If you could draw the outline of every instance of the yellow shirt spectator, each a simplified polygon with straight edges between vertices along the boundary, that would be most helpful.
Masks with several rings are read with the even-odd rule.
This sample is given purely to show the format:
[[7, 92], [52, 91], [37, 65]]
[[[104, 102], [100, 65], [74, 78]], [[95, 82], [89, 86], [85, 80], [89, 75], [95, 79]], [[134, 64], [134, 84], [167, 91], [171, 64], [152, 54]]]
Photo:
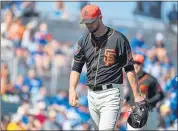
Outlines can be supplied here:
[[7, 130], [15, 130], [22, 131], [23, 129], [16, 123], [10, 122], [7, 127]]

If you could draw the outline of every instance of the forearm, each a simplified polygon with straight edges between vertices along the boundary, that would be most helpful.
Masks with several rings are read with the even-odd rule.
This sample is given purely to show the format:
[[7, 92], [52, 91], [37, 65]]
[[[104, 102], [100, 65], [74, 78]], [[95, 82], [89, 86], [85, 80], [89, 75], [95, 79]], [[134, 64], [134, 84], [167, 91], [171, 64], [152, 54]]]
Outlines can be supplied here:
[[141, 94], [138, 84], [138, 81], [137, 76], [135, 72], [136, 71], [131, 71], [127, 72], [127, 77], [133, 92], [133, 95], [136, 96]]
[[157, 102], [161, 101], [164, 97], [164, 93], [163, 92], [159, 92], [157, 93], [156, 94], [156, 95], [148, 100], [151, 105], [155, 106]]
[[70, 78], [69, 91], [71, 90], [75, 90], [77, 86], [80, 76], [80, 73], [75, 71], [71, 71]]

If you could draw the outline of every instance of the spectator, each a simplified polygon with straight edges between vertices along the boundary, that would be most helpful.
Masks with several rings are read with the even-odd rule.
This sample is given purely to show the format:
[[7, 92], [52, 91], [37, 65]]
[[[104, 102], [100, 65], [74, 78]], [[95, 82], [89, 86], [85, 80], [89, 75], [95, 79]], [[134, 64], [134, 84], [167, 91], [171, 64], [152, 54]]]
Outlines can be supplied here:
[[13, 15], [11, 11], [10, 10], [6, 10], [5, 14], [5, 18], [4, 22], [1, 23], [1, 56], [10, 57], [14, 56], [13, 55], [13, 45], [12, 41], [11, 41], [7, 39], [10, 27], [11, 27], [13, 19]]
[[2, 35], [4, 34], [1, 34], [1, 56], [3, 57], [4, 56], [10, 58], [14, 55], [13, 45], [12, 41], [11, 41], [7, 39], [5, 39]]
[[37, 50], [33, 55], [35, 61], [35, 65], [37, 70], [38, 75], [43, 76], [44, 76], [44, 73], [49, 70], [50, 66], [50, 58], [44, 51], [44, 47], [42, 45], [38, 45]]
[[21, 16], [25, 17], [38, 16], [38, 14], [35, 10], [35, 2], [26, 2], [18, 1], [14, 1], [12, 2], [7, 4], [7, 6], [5, 8], [12, 10], [15, 16], [17, 17]]
[[23, 83], [23, 79], [24, 79], [22, 75], [19, 75], [17, 78], [17, 79], [14, 85], [15, 90], [20, 91], [22, 89]]
[[30, 52], [32, 53], [33, 52], [37, 50], [37, 47], [35, 43], [34, 42], [34, 30], [37, 25], [37, 21], [35, 20], [34, 20], [30, 22], [26, 25], [26, 29], [23, 35], [22, 42], [22, 47], [26, 49]]
[[68, 63], [68, 58], [64, 53], [62, 49], [63, 45], [62, 47], [62, 44], [56, 41], [52, 41], [55, 43], [53, 43], [54, 47], [53, 50], [54, 48], [54, 54], [53, 58], [55, 65], [58, 70], [59, 68], [61, 72], [62, 68], [64, 68], [69, 67], [66, 65], [70, 63]]
[[168, 14], [169, 24], [177, 24], [178, 20], [178, 11], [176, 9], [176, 4], [173, 4], [172, 9]]
[[13, 90], [11, 81], [10, 80], [10, 74], [7, 64], [3, 63], [2, 65], [1, 63], [1, 94], [10, 93], [12, 93]]
[[33, 54], [33, 55], [35, 62], [36, 67], [39, 75], [42, 76], [44, 75], [44, 71], [47, 71], [48, 70], [50, 65], [49, 66], [50, 61], [50, 57], [46, 54], [44, 47], [48, 44], [48, 40], [51, 40], [49, 39], [48, 39], [50, 34], [48, 32], [48, 27], [46, 23], [41, 23], [39, 27], [39, 31], [35, 34], [35, 41], [37, 45], [38, 43], [37, 48], [37, 49]]
[[4, 39], [5, 37], [5, 40], [8, 36], [9, 31], [13, 22], [13, 15], [11, 11], [9, 10], [7, 10], [5, 11], [4, 22], [1, 23], [1, 32]]
[[145, 68], [147, 71], [147, 72], [151, 73], [154, 77], [159, 78], [159, 82], [162, 78], [162, 74], [161, 76], [162, 70], [161, 63], [164, 63], [165, 59], [168, 58], [167, 51], [164, 45], [164, 37], [162, 33], [157, 33], [156, 36], [155, 40], [155, 44], [153, 48], [147, 52], [147, 62], [145, 64]]
[[57, 111], [56, 120], [57, 123], [62, 127], [65, 121], [67, 121], [66, 110], [67, 109], [63, 106], [58, 105], [54, 105], [52, 106], [56, 108], [53, 108]]
[[35, 119], [37, 119], [40, 123], [39, 122], [40, 125], [39, 126], [41, 127], [47, 119], [45, 111], [46, 108], [46, 104], [44, 102], [40, 101], [38, 102], [33, 106], [36, 106], [36, 108], [38, 112], [39, 113], [35, 114]]
[[29, 114], [28, 117], [28, 126], [30, 130], [41, 130], [34, 126], [36, 125], [34, 124], [36, 120], [35, 119], [33, 115]]
[[53, 104], [57, 104], [63, 106], [65, 106], [65, 108], [70, 108], [69, 104], [68, 103], [68, 94], [64, 91], [59, 91], [57, 95], [53, 98]]
[[146, 60], [144, 64], [144, 71], [146, 71], [148, 73], [152, 74], [154, 77], [159, 78], [160, 78], [161, 74], [161, 68], [160, 64], [157, 60], [156, 54], [153, 50], [149, 50], [148, 52], [147, 50], [147, 56]]
[[12, 40], [14, 44], [15, 49], [16, 48], [20, 48], [21, 46], [21, 42], [23, 35], [23, 34], [25, 30], [25, 28], [21, 21], [20, 17], [16, 17], [18, 18], [15, 18], [9, 30], [8, 37], [8, 39]]
[[22, 116], [21, 122], [22, 120], [21, 126], [26, 130], [28, 130], [29, 126], [29, 122], [28, 113], [30, 107], [29, 103], [24, 103], [18, 108], [17, 113]]
[[48, 32], [48, 25], [44, 22], [42, 22], [39, 26], [39, 31], [35, 34], [35, 38], [36, 42], [37, 43], [41, 44], [43, 46], [47, 44], [47, 42], [46, 38], [49, 33]]
[[90, 119], [90, 115], [88, 109], [86, 105], [88, 104], [84, 103], [80, 103], [79, 107], [78, 108], [77, 113], [78, 113], [80, 117], [82, 122], [88, 122]]
[[20, 10], [22, 11], [22, 15], [25, 17], [29, 17], [38, 16], [40, 15], [35, 11], [35, 2], [33, 1], [29, 2], [22, 2], [20, 6]]
[[15, 17], [19, 17], [22, 16], [22, 12], [21, 7], [22, 1], [13, 1], [11, 5], [10, 4], [8, 8], [11, 9]]
[[171, 63], [169, 58], [167, 57], [165, 57], [163, 62], [161, 64], [161, 69], [162, 83], [162, 87], [164, 87], [165, 83], [170, 79], [176, 75], [175, 72], [176, 72], [173, 64]]
[[23, 85], [24, 85], [28, 86], [31, 92], [32, 93], [37, 94], [35, 93], [39, 93], [38, 92], [41, 87], [43, 83], [41, 79], [38, 77], [37, 77], [34, 69], [30, 69], [28, 72], [28, 76], [24, 78]]
[[56, 4], [56, 13], [58, 14], [63, 13], [65, 8], [64, 1], [57, 1]]
[[42, 101], [47, 105], [51, 104], [50, 103], [50, 101], [47, 96], [47, 91], [45, 87], [41, 87], [38, 93], [31, 98], [31, 102], [34, 104], [35, 104], [40, 101]]
[[10, 121], [10, 120], [9, 116], [5, 115], [2, 115], [1, 118], [1, 128], [2, 130], [6, 130], [7, 128], [7, 126]]
[[156, 56], [158, 60], [158, 61], [163, 62], [165, 57], [167, 57], [167, 49], [165, 48], [164, 39], [164, 35], [161, 33], [157, 33], [156, 36], [155, 41], [156, 39], [155, 44], [155, 48], [152, 49], [155, 49]]
[[51, 60], [55, 55], [55, 50], [58, 50], [56, 49], [57, 47], [58, 42], [55, 40], [50, 41], [46, 46], [45, 44], [44, 51], [49, 57]]
[[168, 129], [169, 126], [170, 128], [171, 122], [171, 111], [168, 105], [164, 104], [162, 106], [161, 104], [160, 111], [160, 125], [158, 126], [159, 128]]
[[178, 86], [177, 88], [178, 82], [178, 76], [176, 76], [174, 77], [168, 81], [167, 82], [165, 85], [164, 90], [168, 100], [170, 101], [170, 107], [173, 113], [172, 115], [172, 119], [175, 120], [176, 120], [178, 116], [177, 106], [177, 102], [178, 92], [177, 93]]
[[65, 7], [65, 4], [63, 0], [61, 1], [57, 1], [56, 4], [55, 13], [56, 17], [64, 19], [67, 19], [68, 17]]
[[11, 119], [11, 122], [8, 124], [7, 129], [8, 130], [14, 130], [12, 131], [16, 130], [20, 131], [24, 130], [21, 125], [22, 125], [22, 121], [20, 120], [22, 120], [22, 116], [18, 114], [14, 114]]
[[143, 32], [139, 31], [136, 33], [136, 37], [131, 40], [131, 47], [133, 52], [136, 53], [140, 53], [144, 55], [146, 52], [146, 48], [147, 50], [143, 37]]
[[56, 115], [57, 115], [55, 111], [54, 110], [50, 110], [48, 113], [48, 121], [47, 119], [43, 125], [42, 130], [61, 130], [63, 129], [59, 126], [60, 125], [56, 123]]
[[25, 101], [29, 102], [31, 96], [30, 91], [30, 90], [29, 86], [23, 85], [19, 93], [19, 95], [21, 99], [22, 102]]

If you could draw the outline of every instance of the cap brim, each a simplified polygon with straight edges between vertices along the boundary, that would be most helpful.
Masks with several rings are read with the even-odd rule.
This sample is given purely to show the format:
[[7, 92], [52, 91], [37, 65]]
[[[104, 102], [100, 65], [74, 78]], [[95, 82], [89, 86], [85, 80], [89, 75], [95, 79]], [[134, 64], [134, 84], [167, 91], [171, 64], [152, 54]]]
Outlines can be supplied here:
[[82, 19], [80, 22], [80, 24], [92, 23], [98, 18], [93, 18], [89, 19]]
[[138, 61], [133, 61], [134, 64], [144, 64], [142, 62]]

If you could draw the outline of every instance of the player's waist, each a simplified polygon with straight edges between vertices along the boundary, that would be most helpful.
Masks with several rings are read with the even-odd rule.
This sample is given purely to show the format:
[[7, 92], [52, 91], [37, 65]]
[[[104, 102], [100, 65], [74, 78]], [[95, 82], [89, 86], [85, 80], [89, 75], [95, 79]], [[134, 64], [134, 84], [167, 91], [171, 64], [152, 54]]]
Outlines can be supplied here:
[[[98, 85], [96, 86], [88, 84], [87, 86], [88, 86], [90, 90], [95, 91], [100, 91], [109, 89], [114, 88], [119, 88], [119, 84], [110, 84]], [[117, 86], [116, 87], [116, 85], [117, 85]]]

